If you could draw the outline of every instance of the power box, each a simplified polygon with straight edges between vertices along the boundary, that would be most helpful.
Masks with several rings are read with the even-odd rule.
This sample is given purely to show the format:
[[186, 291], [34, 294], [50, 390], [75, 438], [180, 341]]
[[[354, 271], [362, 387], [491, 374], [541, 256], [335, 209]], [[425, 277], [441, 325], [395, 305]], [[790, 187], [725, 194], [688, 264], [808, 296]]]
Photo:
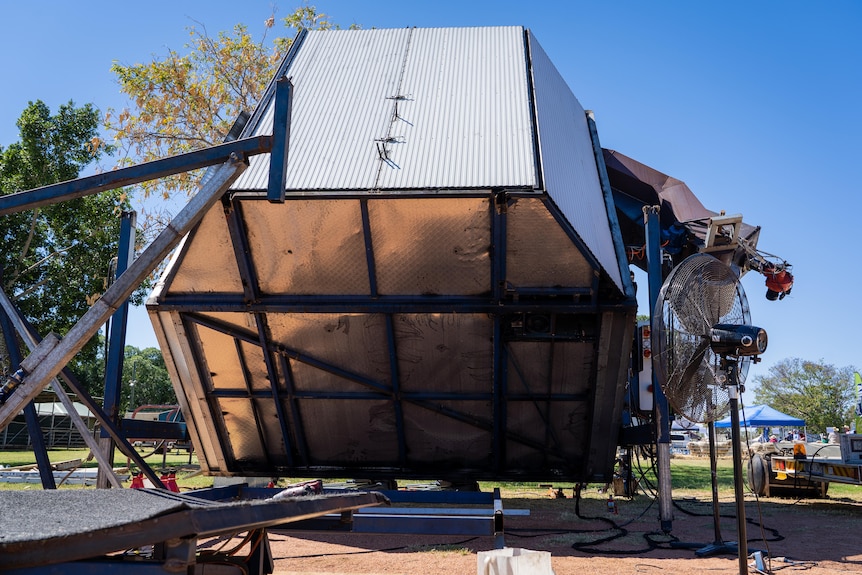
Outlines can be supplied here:
[[862, 464], [862, 434], [841, 434], [839, 436], [841, 455], [844, 462], [850, 464]]
[[635, 365], [639, 368], [637, 374], [637, 410], [643, 413], [650, 413], [653, 411], [654, 401], [651, 340], [651, 331], [649, 323], [641, 323], [637, 325], [635, 348], [639, 356]]

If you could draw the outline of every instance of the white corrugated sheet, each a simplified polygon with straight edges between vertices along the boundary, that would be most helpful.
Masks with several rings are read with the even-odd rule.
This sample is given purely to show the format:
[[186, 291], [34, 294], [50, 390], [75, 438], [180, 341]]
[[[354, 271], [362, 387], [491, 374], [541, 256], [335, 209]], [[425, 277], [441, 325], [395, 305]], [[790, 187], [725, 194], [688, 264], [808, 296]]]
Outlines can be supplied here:
[[[544, 188], [619, 288], [623, 287], [585, 112], [535, 38], [529, 36], [533, 91], [531, 103], [524, 29], [520, 27], [310, 31], [287, 72], [294, 85], [287, 182], [288, 191], [337, 191], [522, 188]], [[263, 191], [268, 185], [269, 155], [258, 155], [232, 188]], [[257, 134], [271, 134], [273, 102], [269, 102], [266, 114], [255, 130]], [[535, 138], [539, 141], [541, 161], [536, 158]], [[532, 120], [531, 105], [536, 107], [537, 128]]]
[[[517, 27], [310, 31], [287, 72], [294, 85], [287, 183], [287, 190], [451, 189], [501, 187], [533, 187], [536, 183], [523, 28]], [[268, 180], [269, 156], [255, 156], [250, 167], [234, 185], [233, 189], [265, 190]], [[256, 133], [272, 133], [272, 101]]]
[[610, 227], [606, 206], [598, 174], [595, 156], [584, 109], [534, 37], [530, 34], [530, 46], [542, 168], [545, 189], [618, 287], [624, 291]]
[[522, 27], [501, 28], [413, 29], [399, 94], [406, 99], [398, 101], [398, 115], [391, 124], [389, 135], [399, 142], [391, 144], [390, 162], [382, 162], [378, 188], [436, 188], [530, 186], [535, 185], [532, 130], [527, 85], [527, 71]]

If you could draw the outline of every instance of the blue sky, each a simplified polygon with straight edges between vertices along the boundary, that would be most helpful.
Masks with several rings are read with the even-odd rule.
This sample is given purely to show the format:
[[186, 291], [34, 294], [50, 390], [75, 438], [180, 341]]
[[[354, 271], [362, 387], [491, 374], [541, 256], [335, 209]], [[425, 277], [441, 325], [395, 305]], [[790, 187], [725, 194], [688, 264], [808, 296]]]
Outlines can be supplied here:
[[[769, 348], [761, 363], [750, 370], [749, 381], [786, 357], [820, 360], [839, 366], [862, 365], [858, 335], [862, 313], [855, 302], [862, 275], [855, 265], [856, 241], [852, 237], [862, 211], [859, 179], [852, 174], [860, 153], [862, 85], [862, 3], [850, 0], [817, 3], [800, 1], [650, 2], [513, 1], [433, 2], [322, 0], [314, 5], [344, 27], [353, 23], [366, 27], [522, 25], [531, 29], [585, 109], [594, 110], [601, 143], [686, 182], [707, 208], [743, 214], [748, 223], [762, 226], [759, 248], [792, 262], [796, 283], [792, 294], [780, 302], [767, 302], [762, 276], [750, 272], [743, 281], [751, 304], [753, 322], [769, 331]], [[29, 100], [42, 99], [53, 109], [72, 98], [78, 105], [90, 101], [103, 110], [125, 104], [109, 68], [114, 60], [127, 64], [164, 56], [168, 47], [181, 51], [187, 39], [186, 27], [198, 21], [213, 34], [241, 21], [260, 33], [273, 2], [252, 0], [241, 3], [219, 0], [123, 2], [46, 0], [42, 2], [4, 2], [0, 24], [0, 50], [5, 54], [0, 102], [0, 145], [17, 140], [16, 120]], [[141, 347], [157, 345], [148, 321], [141, 310], [134, 312], [127, 343]], [[278, 3], [276, 17], [288, 15], [299, 3]]]

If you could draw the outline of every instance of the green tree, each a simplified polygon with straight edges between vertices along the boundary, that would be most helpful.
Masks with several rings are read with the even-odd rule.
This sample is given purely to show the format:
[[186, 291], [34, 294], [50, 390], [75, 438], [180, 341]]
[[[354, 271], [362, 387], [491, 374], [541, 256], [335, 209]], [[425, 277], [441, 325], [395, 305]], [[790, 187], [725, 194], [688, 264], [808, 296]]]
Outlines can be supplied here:
[[[121, 210], [128, 209], [128, 201], [123, 191], [111, 191], [2, 217], [0, 232], [0, 274], [2, 287], [40, 334], [55, 332], [63, 336], [105, 289], [112, 259], [117, 251]], [[83, 169], [109, 151], [98, 136], [100, 114], [90, 103], [77, 108], [72, 101], [61, 106], [53, 116], [47, 105], [39, 101], [29, 103], [17, 122], [21, 140], [0, 150], [0, 196], [76, 178]], [[92, 358], [96, 352], [96, 341], [90, 341], [81, 353]]]
[[[132, 411], [136, 407], [147, 404], [176, 404], [177, 400], [160, 350], [152, 347], [141, 349], [127, 344], [124, 350], [121, 390], [120, 412]], [[84, 358], [76, 357], [70, 368], [94, 397], [102, 397], [106, 367], [105, 344], [105, 336], [98, 335], [97, 351], [92, 357]]]
[[[203, 24], [188, 27], [190, 42], [182, 53], [171, 49], [163, 59], [154, 58], [151, 62], [127, 65], [115, 62], [112, 68], [121, 89], [130, 98], [130, 107], [120, 111], [109, 110], [105, 118], [105, 126], [125, 154], [125, 162], [148, 161], [187, 152], [221, 143], [241, 111], [250, 112], [261, 98], [279, 63], [290, 47], [293, 37], [279, 37], [267, 42], [267, 34], [276, 23], [273, 14], [264, 22], [264, 33], [256, 41], [245, 24], [238, 24], [230, 31], [211, 36]], [[176, 192], [192, 193], [202, 172], [197, 171], [141, 184], [145, 197], [158, 194], [167, 199]], [[327, 29], [334, 27], [325, 14], [318, 13], [315, 7], [306, 5], [282, 20], [284, 25], [294, 32], [300, 28]]]
[[130, 411], [141, 405], [150, 404], [162, 405], [167, 404], [176, 404], [177, 400], [161, 351], [152, 347], [141, 349], [131, 346], [126, 346], [124, 355], [122, 404]]
[[854, 399], [853, 374], [856, 369], [851, 366], [839, 368], [829, 364], [807, 361], [797, 358], [787, 358], [770, 367], [768, 375], [755, 377], [755, 402], [759, 404], [763, 403], [790, 415], [804, 419], [809, 430], [815, 433], [824, 433], [827, 426], [848, 424], [852, 416]]

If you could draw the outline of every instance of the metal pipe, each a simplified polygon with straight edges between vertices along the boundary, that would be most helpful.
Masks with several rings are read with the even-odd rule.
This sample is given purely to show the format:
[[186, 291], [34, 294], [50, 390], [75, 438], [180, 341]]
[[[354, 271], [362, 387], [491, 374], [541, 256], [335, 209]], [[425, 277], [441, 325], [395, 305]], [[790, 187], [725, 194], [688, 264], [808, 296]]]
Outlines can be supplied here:
[[[660, 521], [662, 530], [667, 533], [671, 531], [673, 518], [672, 493], [670, 470], [670, 432], [669, 407], [665, 396], [657, 380], [658, 367], [656, 363], [659, 357], [652, 355], [653, 364], [652, 375], [655, 423], [656, 425]], [[656, 306], [663, 281], [660, 236], [659, 206], [647, 206], [643, 208], [645, 223], [646, 249], [649, 293], [649, 314], [652, 325]]]
[[244, 157], [269, 152], [272, 146], [272, 136], [257, 136], [227, 143], [200, 150], [81, 178], [7, 195], [0, 197], [0, 216], [32, 209], [110, 190], [230, 161], [231, 156]]
[[710, 455], [710, 467], [713, 509], [714, 531], [714, 545], [722, 545], [723, 541], [721, 533], [720, 522], [720, 506], [718, 488], [717, 463], [715, 429], [714, 420], [708, 422], [708, 436]]
[[731, 433], [734, 479], [734, 486], [737, 521], [737, 542], [739, 571], [740, 575], [748, 575], [748, 570], [747, 560], [748, 560], [746, 521], [741, 452], [741, 444], [740, 421], [738, 407], [738, 398], [739, 390], [738, 383], [737, 364], [735, 360], [726, 360], [727, 364], [729, 403], [731, 415]]

